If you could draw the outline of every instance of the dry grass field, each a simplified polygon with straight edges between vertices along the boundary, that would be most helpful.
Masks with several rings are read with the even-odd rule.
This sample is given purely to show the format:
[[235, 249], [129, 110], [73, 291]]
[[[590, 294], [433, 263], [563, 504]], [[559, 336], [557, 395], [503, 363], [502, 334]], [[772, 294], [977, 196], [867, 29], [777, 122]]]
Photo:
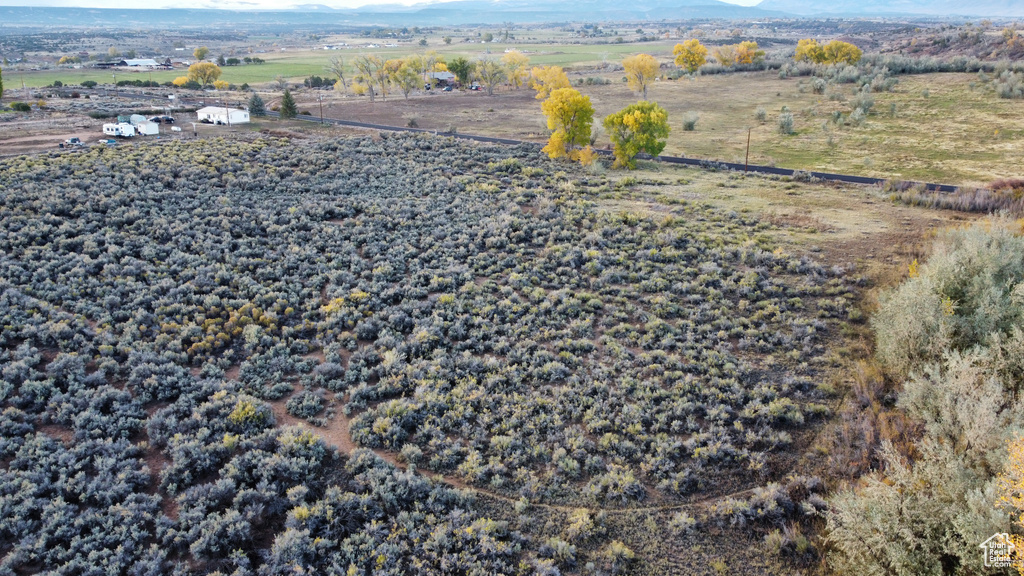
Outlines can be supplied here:
[[[995, 179], [1018, 176], [1017, 160], [1024, 151], [1024, 102], [1000, 98], [974, 74], [933, 74], [901, 77], [893, 92], [873, 93], [875, 104], [862, 125], [849, 122], [854, 86], [849, 84], [831, 85], [825, 95], [812, 92], [809, 78], [779, 79], [777, 72], [752, 72], [656, 82], [647, 96], [668, 110], [672, 131], [664, 154], [743, 163], [749, 128], [750, 132], [750, 163], [887, 178], [981, 187]], [[420, 128], [542, 141], [548, 134], [534, 91], [501, 89], [491, 97], [482, 92], [433, 92], [413, 94], [407, 100], [397, 93], [371, 104], [365, 97], [344, 96], [333, 91], [325, 102], [324, 116], [400, 126], [413, 122]], [[639, 99], [622, 81], [621, 72], [579, 73], [570, 78], [602, 77], [612, 80], [612, 84], [577, 86], [592, 99], [597, 120]], [[780, 135], [777, 122], [784, 106], [795, 116], [794, 135]], [[319, 114], [313, 92], [297, 96], [300, 109]], [[700, 116], [693, 131], [683, 131], [682, 118], [690, 111]], [[596, 141], [598, 147], [611, 146], [602, 128]], [[763, 123], [756, 118], [758, 107], [767, 113]], [[840, 124], [831, 120], [835, 112], [844, 114]]]

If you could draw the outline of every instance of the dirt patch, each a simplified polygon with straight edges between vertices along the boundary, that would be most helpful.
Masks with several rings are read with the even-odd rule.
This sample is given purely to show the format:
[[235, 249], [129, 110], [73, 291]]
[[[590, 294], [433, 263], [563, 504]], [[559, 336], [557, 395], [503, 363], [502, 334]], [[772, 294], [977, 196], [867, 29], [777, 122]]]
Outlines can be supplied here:
[[58, 424], [47, 424], [45, 425], [38, 425], [37, 428], [38, 432], [42, 433], [52, 438], [61, 441], [68, 448], [72, 443], [74, 435], [74, 431], [70, 428], [66, 426]]
[[[288, 426], [298, 426], [308, 430], [323, 438], [327, 444], [336, 448], [344, 454], [349, 454], [358, 447], [353, 441], [349, 431], [351, 419], [339, 410], [334, 417], [329, 420], [327, 427], [316, 427], [302, 419], [289, 414], [286, 407], [287, 397], [270, 402], [274, 417], [279, 427]], [[301, 392], [305, 389], [296, 384], [294, 393], [288, 397]]]
[[777, 213], [767, 215], [765, 219], [775, 226], [786, 228], [793, 228], [805, 230], [813, 232], [830, 232], [834, 229], [826, 223], [817, 218], [805, 214], [795, 213]]

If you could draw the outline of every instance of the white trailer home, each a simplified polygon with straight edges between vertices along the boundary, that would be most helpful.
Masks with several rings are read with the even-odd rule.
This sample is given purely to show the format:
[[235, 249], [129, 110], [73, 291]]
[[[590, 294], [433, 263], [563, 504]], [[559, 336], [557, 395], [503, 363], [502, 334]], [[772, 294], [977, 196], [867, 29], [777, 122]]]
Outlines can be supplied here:
[[103, 125], [103, 133], [108, 136], [127, 137], [134, 137], [136, 133], [135, 127], [128, 123], [121, 123], [116, 123], [118, 124], [109, 123]]
[[209, 123], [220, 125], [230, 125], [250, 123], [249, 111], [223, 107], [206, 107], [197, 110], [197, 115], [200, 122]]

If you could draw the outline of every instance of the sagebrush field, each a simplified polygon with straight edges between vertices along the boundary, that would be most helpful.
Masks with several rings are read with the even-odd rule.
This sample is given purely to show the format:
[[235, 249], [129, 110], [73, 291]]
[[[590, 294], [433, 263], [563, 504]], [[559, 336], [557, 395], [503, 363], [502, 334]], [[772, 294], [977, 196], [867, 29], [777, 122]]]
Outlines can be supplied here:
[[[770, 240], [771, 223], [696, 202], [674, 200], [656, 217], [606, 207], [637, 184], [540, 160], [535, 149], [476, 147], [437, 137], [366, 137], [318, 142], [211, 140], [4, 160], [2, 173], [3, 381], [2, 391], [3, 563], [9, 569], [106, 564], [156, 575], [175, 566], [186, 573], [248, 566], [261, 573], [279, 573], [285, 566], [399, 573], [543, 571], [543, 565], [653, 568], [658, 558], [638, 556], [619, 538], [639, 538], [601, 510], [636, 509], [635, 520], [662, 507], [678, 538], [750, 524], [775, 525], [823, 507], [821, 480], [792, 474], [794, 458], [830, 411], [818, 386], [827, 366], [824, 344], [849, 313], [852, 296], [849, 271], [787, 254]], [[574, 517], [530, 536], [532, 509]], [[319, 436], [378, 450], [407, 473], [366, 450], [334, 452]], [[274, 427], [298, 416], [311, 422], [304, 428]], [[443, 475], [433, 483], [410, 470]], [[445, 484], [476, 487], [461, 493]]]

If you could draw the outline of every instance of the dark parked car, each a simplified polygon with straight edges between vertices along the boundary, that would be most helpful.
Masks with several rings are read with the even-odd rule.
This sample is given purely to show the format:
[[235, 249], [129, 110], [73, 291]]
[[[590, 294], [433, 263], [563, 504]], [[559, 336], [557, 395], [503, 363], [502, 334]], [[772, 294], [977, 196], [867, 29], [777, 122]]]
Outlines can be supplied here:
[[452, 91], [452, 86], [448, 85], [443, 88], [443, 91], [449, 92]]
[[170, 116], [155, 116], [150, 118], [149, 117], [149, 121], [160, 124], [160, 123], [173, 124], [174, 122], [174, 118]]

